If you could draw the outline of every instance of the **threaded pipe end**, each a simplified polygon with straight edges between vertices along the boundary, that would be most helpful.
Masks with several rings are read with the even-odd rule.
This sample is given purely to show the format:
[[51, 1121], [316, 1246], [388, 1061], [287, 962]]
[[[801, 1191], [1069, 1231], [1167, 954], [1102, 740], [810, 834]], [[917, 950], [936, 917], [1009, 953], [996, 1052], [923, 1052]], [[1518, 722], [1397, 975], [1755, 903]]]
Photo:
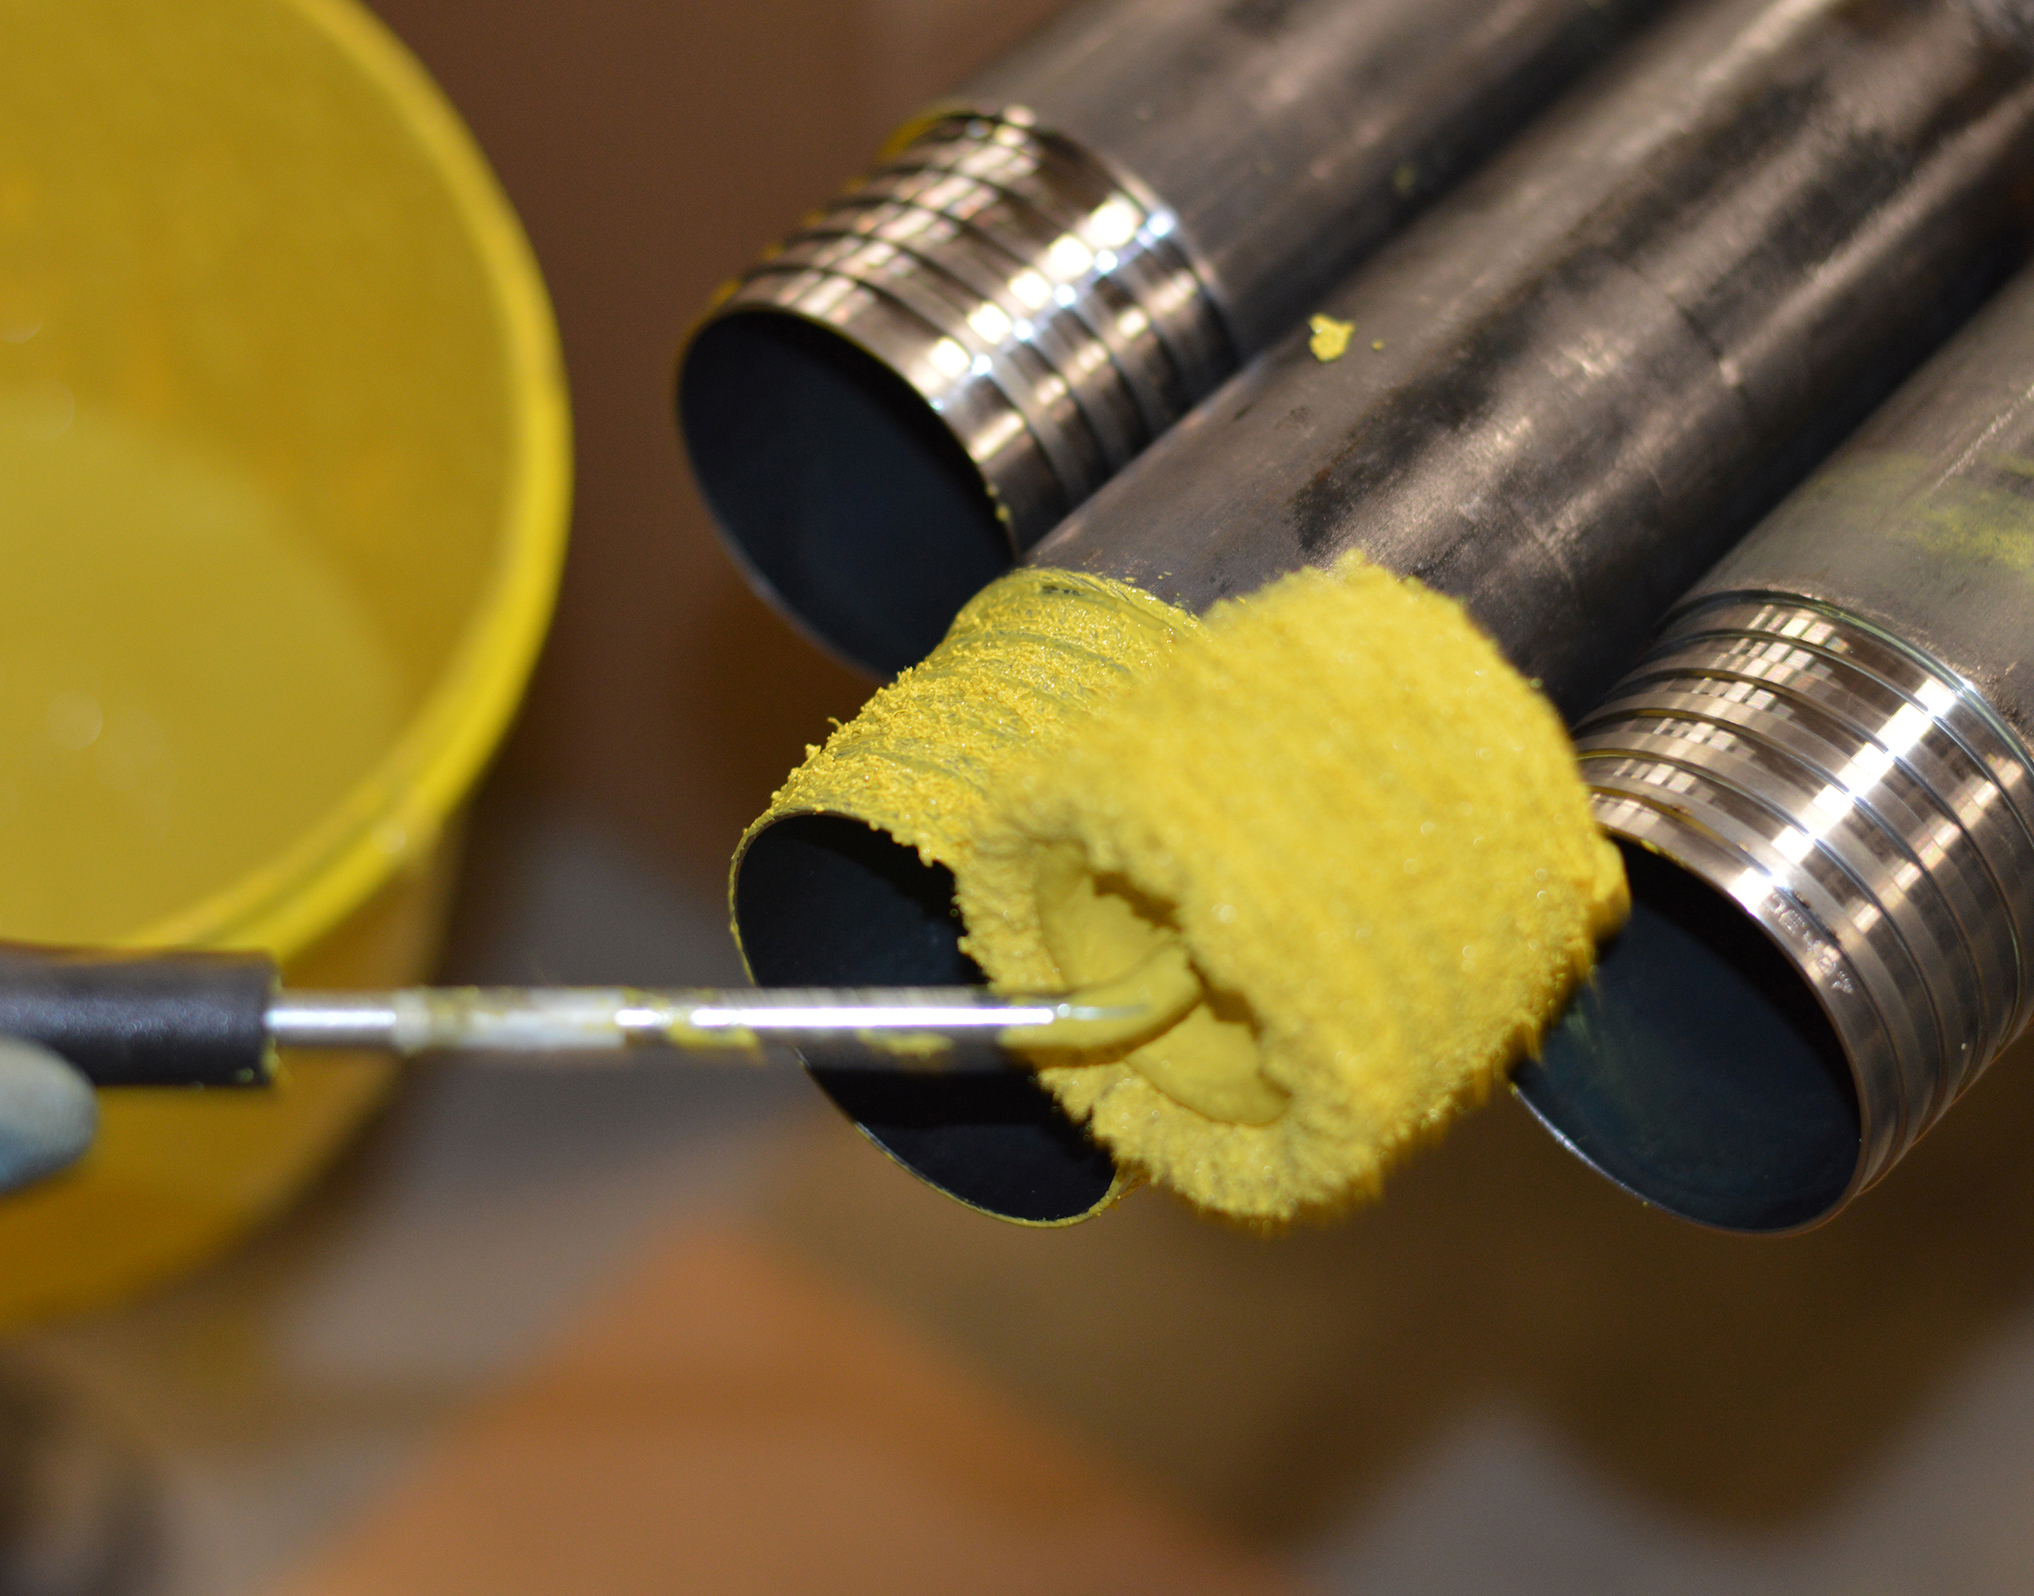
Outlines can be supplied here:
[[2034, 763], [2020, 740], [1976, 690], [1950, 667], [1867, 621], [1794, 594], [1734, 593], [1707, 598], [1672, 618], [1650, 653], [1575, 733], [1597, 819], [1613, 837], [1670, 861], [1748, 915], [1809, 990], [1839, 1041], [1855, 1087], [1860, 1150], [1849, 1182], [1829, 1211], [1885, 1173], [2027, 1023], [2034, 998]]
[[[893, 669], [924, 654], [968, 595], [1076, 508], [1230, 373], [1236, 360], [1216, 305], [1171, 212], [1130, 179], [1014, 108], [935, 119], [752, 269], [716, 308], [689, 351], [680, 402], [696, 468], [725, 533], [765, 587], [826, 642], [876, 669]], [[790, 318], [846, 346], [829, 357], [804, 347], [801, 359], [830, 361], [839, 397], [802, 404], [781, 360], [766, 385], [754, 341], [783, 338], [766, 324]], [[949, 448], [912, 439], [908, 460], [871, 442], [871, 428], [837, 427], [838, 411], [888, 382], [899, 391], [881, 399], [897, 428], [912, 395], [950, 438]], [[914, 619], [872, 642], [835, 614], [859, 606], [935, 609], [937, 623]], [[958, 516], [937, 501], [972, 498], [994, 525], [1000, 554], [953, 547]], [[836, 433], [854, 436], [861, 462], [842, 460], [822, 491], [799, 491]], [[891, 501], [878, 524], [863, 508], [873, 493], [898, 501], [922, 474], [927, 513]], [[926, 566], [958, 566], [959, 576], [922, 594]]]

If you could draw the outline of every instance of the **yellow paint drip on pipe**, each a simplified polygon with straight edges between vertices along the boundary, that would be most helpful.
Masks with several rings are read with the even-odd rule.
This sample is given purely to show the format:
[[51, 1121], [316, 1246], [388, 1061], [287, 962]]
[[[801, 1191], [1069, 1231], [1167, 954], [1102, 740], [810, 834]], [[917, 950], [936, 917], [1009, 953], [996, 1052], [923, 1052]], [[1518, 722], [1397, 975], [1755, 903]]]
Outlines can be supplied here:
[[954, 872], [968, 950], [1000, 986], [1029, 990], [1093, 983], [1170, 945], [1183, 948], [1202, 982], [1202, 999], [1177, 1026], [1127, 1052], [1033, 1054], [1044, 1083], [1131, 1176], [1146, 1175], [1209, 1211], [1269, 1226], [1375, 1194], [1387, 1169], [1479, 1099], [1538, 1038], [1627, 906], [1620, 863], [1593, 825], [1559, 718], [1450, 601], [1366, 564], [1301, 572], [1198, 620], [1125, 585], [1057, 572], [1016, 572], [970, 604], [936, 655], [883, 692], [795, 775], [755, 829], [793, 812], [825, 811], [860, 818]]

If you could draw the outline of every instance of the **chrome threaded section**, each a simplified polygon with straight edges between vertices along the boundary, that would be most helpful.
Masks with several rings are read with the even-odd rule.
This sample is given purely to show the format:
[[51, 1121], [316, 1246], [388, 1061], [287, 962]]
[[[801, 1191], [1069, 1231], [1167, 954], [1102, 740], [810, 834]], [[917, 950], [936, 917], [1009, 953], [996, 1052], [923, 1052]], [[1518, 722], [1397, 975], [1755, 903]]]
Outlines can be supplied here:
[[1236, 363], [1218, 311], [1169, 210], [1063, 137], [1035, 126], [1026, 112], [1012, 107], [996, 115], [953, 115], [930, 124], [752, 269], [716, 311], [716, 317], [777, 311], [823, 325], [887, 365], [929, 404], [979, 469], [1019, 552], [1039, 539], [1227, 376]]
[[1857, 1087], [1862, 1143], [1852, 1194], [1882, 1175], [2028, 1022], [2034, 989], [2034, 763], [2019, 739], [1966, 680], [1922, 651], [1855, 617], [1797, 596], [1743, 593], [1714, 596], [1672, 618], [1651, 652], [1575, 733], [1597, 819], [1611, 835], [1662, 855], [1737, 904], [1756, 921], [1813, 992], [1841, 1042]]

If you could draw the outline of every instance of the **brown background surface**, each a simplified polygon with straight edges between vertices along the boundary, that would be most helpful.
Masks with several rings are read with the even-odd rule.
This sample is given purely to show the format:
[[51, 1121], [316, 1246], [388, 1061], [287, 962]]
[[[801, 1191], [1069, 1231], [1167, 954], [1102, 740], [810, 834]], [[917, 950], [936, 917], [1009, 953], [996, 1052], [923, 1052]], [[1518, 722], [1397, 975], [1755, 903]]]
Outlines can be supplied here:
[[374, 7], [429, 66], [474, 128], [525, 221], [557, 305], [573, 395], [579, 464], [574, 542], [553, 635], [500, 779], [516, 788], [585, 805], [701, 890], [720, 890], [733, 841], [830, 716], [851, 715], [869, 684], [823, 659], [769, 615], [723, 559], [683, 465], [669, 402], [675, 350], [712, 291], [851, 174], [903, 116], [1055, 9], [1055, 0], [752, 0], [577, 0], [383, 0]]

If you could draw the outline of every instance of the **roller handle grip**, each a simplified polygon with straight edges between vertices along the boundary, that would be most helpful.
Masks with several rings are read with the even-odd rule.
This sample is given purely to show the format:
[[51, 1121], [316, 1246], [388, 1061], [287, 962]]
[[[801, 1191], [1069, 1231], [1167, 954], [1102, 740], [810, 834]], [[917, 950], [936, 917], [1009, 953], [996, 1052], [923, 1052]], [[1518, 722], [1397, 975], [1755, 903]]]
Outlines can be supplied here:
[[274, 961], [260, 953], [162, 952], [127, 953], [0, 943], [0, 1033], [38, 1042], [64, 1057], [97, 1086], [265, 1086], [273, 1080], [274, 1058], [267, 1030], [267, 1010], [279, 978]]

